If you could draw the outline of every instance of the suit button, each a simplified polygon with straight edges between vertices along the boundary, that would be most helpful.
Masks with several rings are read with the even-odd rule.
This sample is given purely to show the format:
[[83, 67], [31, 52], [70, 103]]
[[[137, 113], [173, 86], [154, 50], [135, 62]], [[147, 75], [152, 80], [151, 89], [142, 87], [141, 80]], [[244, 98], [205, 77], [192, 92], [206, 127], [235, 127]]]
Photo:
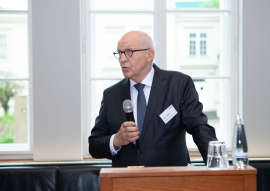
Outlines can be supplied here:
[[137, 154], [141, 154], [139, 149], [137, 153]]

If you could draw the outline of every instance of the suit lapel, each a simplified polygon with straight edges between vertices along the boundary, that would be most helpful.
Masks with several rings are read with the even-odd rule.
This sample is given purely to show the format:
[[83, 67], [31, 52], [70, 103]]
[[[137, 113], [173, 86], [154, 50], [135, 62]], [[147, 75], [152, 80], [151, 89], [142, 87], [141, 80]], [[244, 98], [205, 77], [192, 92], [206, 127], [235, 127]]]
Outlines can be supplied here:
[[155, 65], [154, 66], [155, 71], [152, 85], [148, 103], [146, 110], [146, 112], [144, 122], [141, 138], [140, 138], [142, 142], [149, 126], [149, 124], [157, 107], [161, 96], [163, 92], [166, 85], [166, 82], [165, 77], [163, 74], [162, 70]]
[[122, 101], [123, 104], [124, 100], [129, 99], [131, 99], [130, 92], [130, 83], [128, 78], [125, 78], [123, 81], [122, 86], [121, 93], [120, 93]]

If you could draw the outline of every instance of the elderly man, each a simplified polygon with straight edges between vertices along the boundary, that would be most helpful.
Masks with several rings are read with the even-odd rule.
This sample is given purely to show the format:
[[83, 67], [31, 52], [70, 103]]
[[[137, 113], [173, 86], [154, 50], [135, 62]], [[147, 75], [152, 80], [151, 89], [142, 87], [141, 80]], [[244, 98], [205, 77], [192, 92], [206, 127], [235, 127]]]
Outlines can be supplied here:
[[[179, 72], [162, 70], [153, 63], [155, 52], [153, 41], [148, 34], [140, 31], [132, 31], [125, 34], [118, 42], [117, 51], [113, 53], [119, 61], [123, 74], [125, 78], [104, 91], [99, 115], [97, 116], [95, 125], [89, 137], [89, 152], [95, 158], [105, 158], [112, 159], [112, 167], [135, 166], [187, 166], [190, 160], [186, 144], [186, 132], [192, 135], [194, 140], [206, 164], [208, 144], [209, 141], [217, 140], [214, 128], [207, 124], [207, 116], [202, 113], [203, 107], [198, 98], [198, 95], [192, 80], [189, 76]], [[123, 110], [123, 102], [127, 99], [131, 99], [134, 106], [133, 110], [135, 122], [128, 121]], [[134, 147], [135, 142], [137, 146]]]

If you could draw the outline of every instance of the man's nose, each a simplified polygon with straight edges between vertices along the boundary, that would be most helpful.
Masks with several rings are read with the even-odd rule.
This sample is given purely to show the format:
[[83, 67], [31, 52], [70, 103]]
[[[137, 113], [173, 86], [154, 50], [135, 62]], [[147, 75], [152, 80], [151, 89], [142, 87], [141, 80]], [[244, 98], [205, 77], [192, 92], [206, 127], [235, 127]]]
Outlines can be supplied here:
[[120, 56], [119, 61], [122, 62], [127, 60], [127, 58], [124, 53], [125, 52], [121, 52], [119, 56]]

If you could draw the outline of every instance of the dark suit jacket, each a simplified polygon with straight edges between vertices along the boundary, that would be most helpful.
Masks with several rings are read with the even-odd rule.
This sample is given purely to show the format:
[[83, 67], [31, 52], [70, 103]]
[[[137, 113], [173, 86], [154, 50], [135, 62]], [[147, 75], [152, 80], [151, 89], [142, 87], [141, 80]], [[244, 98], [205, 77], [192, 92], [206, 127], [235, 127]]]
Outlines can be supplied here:
[[[153, 66], [155, 71], [151, 90], [143, 127], [140, 137], [139, 148], [133, 148], [131, 144], [122, 147], [118, 153], [113, 157], [110, 151], [109, 142], [112, 134], [117, 133], [122, 123], [126, 121], [126, 117], [123, 108], [123, 101], [130, 98], [130, 83], [127, 77], [104, 91], [99, 115], [96, 119], [95, 125], [89, 137], [89, 152], [95, 158], [107, 158], [112, 159], [112, 166], [116, 167], [121, 166], [186, 166], [190, 161], [186, 143], [186, 131], [191, 134], [203, 158], [205, 163], [207, 158], [208, 142], [213, 140], [217, 140], [214, 128], [207, 124], [207, 118], [202, 112], [203, 107], [198, 99], [198, 95], [193, 82], [189, 76], [179, 72], [162, 70], [155, 65]], [[172, 104], [178, 113], [166, 124], [162, 120], [159, 115]]]

